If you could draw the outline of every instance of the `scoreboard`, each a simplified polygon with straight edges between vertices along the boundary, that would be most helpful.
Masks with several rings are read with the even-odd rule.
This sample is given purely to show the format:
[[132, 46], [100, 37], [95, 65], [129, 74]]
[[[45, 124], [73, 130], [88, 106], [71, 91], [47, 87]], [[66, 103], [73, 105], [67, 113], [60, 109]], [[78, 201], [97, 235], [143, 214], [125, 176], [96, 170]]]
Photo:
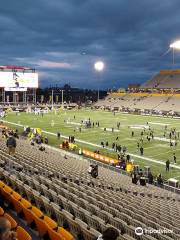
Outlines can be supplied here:
[[0, 87], [3, 88], [7, 89], [11, 89], [11, 91], [17, 91], [18, 89], [29, 88], [38, 88], [38, 73], [31, 72], [17, 72], [19, 71], [11, 72], [5, 72], [1, 71], [0, 74]]

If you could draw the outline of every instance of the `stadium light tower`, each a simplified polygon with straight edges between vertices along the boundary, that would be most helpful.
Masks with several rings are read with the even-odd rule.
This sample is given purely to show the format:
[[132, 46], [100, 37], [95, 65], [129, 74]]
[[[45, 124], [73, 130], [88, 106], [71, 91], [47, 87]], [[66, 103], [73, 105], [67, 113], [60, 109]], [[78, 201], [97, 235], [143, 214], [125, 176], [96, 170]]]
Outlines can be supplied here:
[[180, 40], [179, 40], [177, 41], [176, 41], [170, 44], [170, 48], [172, 48], [173, 58], [173, 66], [175, 62], [174, 56], [174, 53], [175, 49], [179, 49], [180, 51]]
[[[97, 61], [96, 63], [95, 61], [94, 68], [98, 73], [99, 79], [100, 77], [101, 72], [104, 70], [104, 62], [100, 61]], [[99, 87], [98, 89], [98, 102], [99, 100]]]
[[64, 109], [64, 91], [66, 90], [60, 90], [61, 94], [61, 108]]
[[54, 90], [52, 88], [52, 111], [54, 108]]

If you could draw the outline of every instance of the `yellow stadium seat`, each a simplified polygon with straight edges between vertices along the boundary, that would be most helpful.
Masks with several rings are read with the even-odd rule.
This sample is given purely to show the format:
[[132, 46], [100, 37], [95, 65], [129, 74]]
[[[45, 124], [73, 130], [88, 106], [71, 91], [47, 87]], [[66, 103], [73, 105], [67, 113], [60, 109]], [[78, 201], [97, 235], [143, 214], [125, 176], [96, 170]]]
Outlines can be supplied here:
[[16, 232], [17, 236], [17, 240], [32, 240], [31, 236], [29, 235], [27, 231], [25, 231], [22, 227], [18, 226]]
[[11, 228], [12, 230], [16, 230], [17, 228], [17, 223], [9, 214], [5, 213], [4, 216], [4, 217], [8, 219], [11, 224]]
[[21, 213], [23, 209], [21, 204], [20, 201], [16, 200], [13, 196], [11, 199], [11, 201], [13, 206], [15, 211], [16, 211], [17, 214], [20, 214]]
[[4, 215], [4, 211], [3, 208], [0, 207], [0, 216], [3, 216]]
[[40, 218], [34, 214], [34, 219], [36, 226], [38, 232], [40, 237], [42, 237], [47, 233], [48, 229], [48, 227], [44, 220]]
[[20, 201], [22, 199], [21, 195], [14, 191], [12, 194], [12, 197], [18, 201]]
[[10, 187], [6, 185], [5, 185], [3, 189], [3, 191], [8, 192], [6, 193], [12, 194], [13, 193], [13, 189]]
[[11, 196], [11, 201], [15, 210], [18, 214], [21, 212], [22, 212], [22, 207], [20, 203], [21, 199], [22, 199], [21, 195], [16, 192], [13, 192]]
[[3, 188], [5, 185], [3, 181], [0, 181], [0, 188]]
[[74, 239], [73, 235], [63, 228], [61, 227], [59, 227], [57, 232], [61, 234], [62, 236], [62, 238], [63, 236], [65, 240], [74, 240]]
[[48, 228], [48, 233], [50, 240], [65, 240], [65, 238], [59, 233], [52, 229]]
[[25, 207], [22, 205], [23, 207], [23, 213], [26, 221], [29, 226], [34, 220], [34, 215], [32, 211], [30, 211], [32, 210]]
[[47, 233], [48, 233], [48, 229], [54, 229], [54, 230], [58, 228], [58, 226], [56, 222], [50, 218], [46, 216], [45, 216], [42, 218], [39, 217], [40, 215], [39, 216], [35, 215], [34, 217], [36, 218], [34, 219], [35, 221], [36, 226], [39, 233], [39, 236], [42, 237]]
[[44, 216], [42, 212], [42, 211], [37, 208], [33, 206], [31, 210], [32, 210], [33, 214], [35, 214], [35, 216], [37, 216], [39, 218], [44, 218]]
[[22, 198], [20, 203], [24, 206], [22, 207], [28, 208], [26, 209], [31, 209], [32, 207], [31, 203], [27, 200], [23, 198]]
[[[30, 203], [27, 201], [23, 200], [23, 204], [22, 204], [24, 216], [26, 221], [27, 221], [27, 224], [32, 224], [30, 223], [35, 222], [36, 219], [43, 219], [44, 217], [43, 213], [37, 208], [33, 206], [31, 207]], [[26, 206], [24, 205], [25, 203], [26, 205]]]
[[13, 192], [13, 190], [9, 187], [5, 185], [4, 188], [1, 188], [1, 193], [4, 198], [7, 202], [11, 202], [11, 195]]
[[58, 226], [56, 222], [49, 217], [48, 216], [44, 216], [44, 219], [43, 220], [45, 221], [49, 228], [56, 230], [55, 229], [57, 230], [58, 228]]

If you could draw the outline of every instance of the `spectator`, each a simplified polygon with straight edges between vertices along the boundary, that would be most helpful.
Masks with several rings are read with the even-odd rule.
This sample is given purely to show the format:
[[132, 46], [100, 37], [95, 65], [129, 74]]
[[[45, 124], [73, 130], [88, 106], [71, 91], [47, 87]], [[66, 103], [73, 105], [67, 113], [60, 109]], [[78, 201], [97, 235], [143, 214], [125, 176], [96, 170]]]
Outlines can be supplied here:
[[123, 154], [124, 152], [124, 155], [127, 150], [126, 146], [123, 146], [122, 148]]
[[60, 138], [60, 132], [58, 132], [57, 135], [58, 141]]
[[9, 221], [5, 218], [4, 217], [0, 217], [0, 240], [16, 240], [16, 236], [15, 232], [12, 232], [11, 229], [11, 225]]
[[170, 167], [170, 163], [169, 158], [166, 162], [166, 171], [170, 172], [169, 171]]
[[45, 142], [44, 140], [45, 144], [48, 144], [48, 139], [49, 138], [45, 137]]
[[40, 135], [37, 135], [36, 138], [36, 143], [40, 145], [42, 143], [42, 139]]
[[176, 156], [174, 152], [173, 155], [174, 164], [176, 164]]
[[132, 182], [133, 184], [137, 184], [138, 180], [138, 178], [135, 172], [133, 172], [132, 175]]
[[140, 148], [140, 152], [141, 156], [144, 154], [144, 150], [142, 146]]
[[104, 232], [103, 230], [103, 233], [99, 236], [97, 240], [116, 240], [118, 238], [119, 234], [118, 230], [116, 230], [116, 229], [112, 227], [108, 227]]
[[8, 150], [8, 152], [9, 154], [14, 156], [15, 154], [16, 145], [16, 141], [12, 134], [13, 133], [10, 133], [6, 143]]
[[91, 175], [93, 178], [97, 178], [98, 176], [98, 165], [95, 165], [92, 170], [91, 173]]
[[39, 148], [40, 151], [45, 151], [45, 147], [41, 145]]
[[93, 169], [93, 165], [91, 164], [88, 169], [88, 173], [91, 174]]
[[163, 184], [163, 180], [161, 174], [159, 174], [157, 178], [157, 184], [158, 186], [162, 186]]
[[151, 172], [149, 172], [148, 177], [148, 182], [149, 184], [153, 184], [153, 176]]
[[35, 139], [33, 137], [31, 140], [31, 145], [34, 146], [35, 144]]

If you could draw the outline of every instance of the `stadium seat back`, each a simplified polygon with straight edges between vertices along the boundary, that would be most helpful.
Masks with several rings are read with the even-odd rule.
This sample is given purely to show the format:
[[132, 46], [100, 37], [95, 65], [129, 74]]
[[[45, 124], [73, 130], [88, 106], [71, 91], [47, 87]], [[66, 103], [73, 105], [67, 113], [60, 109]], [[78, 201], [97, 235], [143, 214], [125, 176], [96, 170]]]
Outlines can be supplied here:
[[13, 197], [12, 196], [11, 201], [16, 212], [18, 214], [22, 212], [22, 206], [18, 200], [17, 200]]
[[68, 232], [68, 231], [61, 227], [59, 227], [57, 232], [61, 234], [63, 238], [64, 236], [65, 240], [74, 240], [74, 238], [71, 233]]
[[4, 217], [8, 219], [11, 224], [11, 228], [12, 230], [16, 230], [17, 228], [17, 223], [9, 214], [5, 213], [4, 216]]
[[23, 207], [27, 208], [28, 209], [32, 208], [32, 207], [31, 203], [27, 200], [23, 198], [22, 198], [20, 203], [24, 206]]
[[48, 233], [50, 240], [66, 240], [61, 234], [57, 232], [50, 228], [48, 228]]
[[38, 232], [40, 237], [44, 237], [45, 235], [48, 231], [48, 226], [45, 221], [34, 214], [34, 219], [36, 226]]
[[37, 208], [33, 206], [32, 209], [33, 215], [34, 213], [36, 217], [37, 216], [39, 218], [43, 218], [43, 214], [42, 211]]
[[5, 185], [3, 181], [0, 181], [0, 188], [3, 188]]
[[6, 185], [2, 188], [1, 189], [1, 193], [6, 201], [9, 202], [11, 201], [11, 195], [13, 192], [12, 188], [11, 188]]
[[3, 208], [0, 207], [0, 216], [3, 216], [4, 215], [4, 211]]
[[20, 194], [14, 191], [12, 194], [12, 196], [15, 200], [20, 201], [22, 198]]
[[13, 192], [13, 189], [10, 187], [6, 185], [5, 185], [3, 189], [4, 191], [10, 194], [14, 193]]
[[53, 229], [57, 229], [58, 227], [57, 223], [49, 217], [48, 216], [44, 216], [44, 219], [43, 220], [45, 221], [49, 228]]
[[17, 240], [32, 240], [32, 239], [28, 232], [23, 229], [22, 227], [18, 226], [16, 232], [17, 236]]
[[22, 205], [23, 211], [24, 216], [27, 223], [29, 226], [34, 220], [34, 216], [33, 212], [29, 209], [25, 207]]

